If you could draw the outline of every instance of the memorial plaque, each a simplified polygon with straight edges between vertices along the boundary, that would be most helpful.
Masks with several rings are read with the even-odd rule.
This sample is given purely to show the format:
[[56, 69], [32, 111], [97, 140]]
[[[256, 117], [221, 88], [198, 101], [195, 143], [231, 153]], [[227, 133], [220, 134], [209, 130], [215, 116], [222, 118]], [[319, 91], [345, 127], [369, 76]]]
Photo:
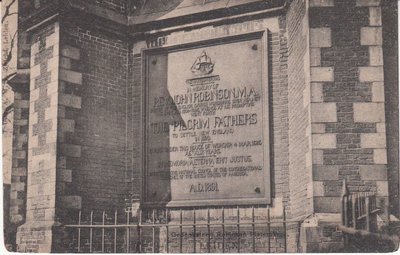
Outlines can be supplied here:
[[267, 87], [266, 44], [265, 35], [258, 34], [258, 37], [243, 38], [198, 46], [167, 50], [161, 53], [148, 54], [146, 58], [146, 80], [145, 163], [145, 202], [162, 202], [172, 206], [269, 203], [269, 159]]

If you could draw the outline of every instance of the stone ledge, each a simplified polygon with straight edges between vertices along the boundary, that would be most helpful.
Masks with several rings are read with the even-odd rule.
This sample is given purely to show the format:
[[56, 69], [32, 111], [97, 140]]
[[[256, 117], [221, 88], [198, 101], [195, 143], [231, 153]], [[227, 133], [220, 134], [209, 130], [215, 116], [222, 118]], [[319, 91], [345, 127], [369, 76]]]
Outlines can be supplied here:
[[361, 7], [376, 6], [380, 6], [380, 2], [382, 1], [378, 0], [356, 0], [356, 6]]

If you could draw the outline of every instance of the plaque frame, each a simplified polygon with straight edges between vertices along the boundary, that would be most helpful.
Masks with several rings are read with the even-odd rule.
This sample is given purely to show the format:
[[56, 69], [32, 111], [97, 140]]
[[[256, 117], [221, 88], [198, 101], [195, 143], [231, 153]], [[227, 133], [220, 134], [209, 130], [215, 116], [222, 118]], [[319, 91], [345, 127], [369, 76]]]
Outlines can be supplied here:
[[[142, 205], [148, 208], [164, 206], [173, 208], [190, 207], [225, 206], [254, 205], [268, 205], [272, 203], [271, 192], [271, 175], [270, 146], [270, 117], [269, 106], [270, 102], [269, 93], [268, 51], [269, 47], [268, 40], [268, 29], [250, 31], [237, 34], [196, 41], [150, 48], [141, 49], [142, 63], [142, 82], [141, 80], [142, 107], [141, 111], [142, 121], [141, 126], [142, 130], [141, 145], [142, 150], [141, 155], [141, 162], [142, 166], [140, 170], [141, 186], [140, 200]], [[263, 89], [263, 119], [264, 171], [263, 176], [265, 180], [264, 185], [264, 193], [262, 198], [243, 198], [221, 199], [211, 199], [187, 201], [150, 201], [145, 199], [148, 198], [147, 190], [148, 172], [147, 162], [148, 160], [148, 148], [147, 143], [149, 135], [146, 127], [148, 119], [147, 113], [148, 109], [147, 102], [148, 104], [149, 88], [148, 83], [149, 57], [156, 55], [168, 55], [169, 53], [225, 44], [230, 43], [246, 41], [255, 39], [260, 39], [262, 43], [261, 51], [261, 85]]]

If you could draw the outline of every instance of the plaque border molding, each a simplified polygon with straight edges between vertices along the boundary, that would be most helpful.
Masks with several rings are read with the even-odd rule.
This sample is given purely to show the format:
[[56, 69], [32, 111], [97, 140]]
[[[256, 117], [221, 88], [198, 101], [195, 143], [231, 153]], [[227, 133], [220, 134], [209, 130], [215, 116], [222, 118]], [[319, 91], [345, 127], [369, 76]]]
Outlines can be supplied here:
[[[269, 97], [268, 48], [268, 29], [263, 29], [244, 33], [193, 42], [142, 49], [141, 51], [142, 61], [142, 80], [141, 84], [142, 94], [142, 106], [141, 111], [142, 121], [141, 125], [142, 129], [142, 146], [141, 161], [142, 165], [140, 174], [141, 180], [141, 189], [140, 199], [143, 206], [148, 207], [158, 207], [162, 206], [179, 208], [182, 207], [198, 207], [221, 206], [258, 205], [269, 205], [272, 203], [271, 192], [271, 172], [270, 147], [270, 134], [269, 129], [270, 125], [269, 106], [270, 102]], [[262, 64], [261, 62], [262, 75], [261, 84], [264, 88], [263, 111], [264, 115], [263, 122], [264, 134], [263, 132], [264, 141], [264, 176], [265, 180], [264, 193], [264, 197], [260, 198], [243, 198], [221, 199], [194, 200], [192, 201], [187, 200], [163, 202], [165, 201], [146, 201], [147, 194], [146, 190], [147, 180], [147, 145], [148, 133], [146, 128], [146, 124], [148, 119], [147, 113], [148, 91], [148, 77], [149, 57], [163, 54], [167, 55], [171, 53], [175, 52], [225, 44], [230, 43], [246, 41], [255, 39], [261, 39], [262, 45]]]

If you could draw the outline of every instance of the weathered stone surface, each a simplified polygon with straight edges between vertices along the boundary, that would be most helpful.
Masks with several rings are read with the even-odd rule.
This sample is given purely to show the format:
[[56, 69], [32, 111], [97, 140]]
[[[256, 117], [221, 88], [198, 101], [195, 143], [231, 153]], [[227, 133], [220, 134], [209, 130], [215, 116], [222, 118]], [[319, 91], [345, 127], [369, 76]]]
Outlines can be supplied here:
[[317, 181], [334, 180], [338, 180], [338, 174], [339, 170], [338, 166], [328, 165], [313, 165], [313, 180]]
[[334, 0], [310, 0], [310, 7], [333, 7], [334, 5]]
[[387, 180], [385, 181], [378, 181], [376, 182], [377, 188], [376, 195], [379, 196], [388, 196], [389, 194], [388, 186], [388, 182]]
[[61, 169], [57, 172], [59, 172], [59, 180], [62, 182], [68, 182], [68, 183], [72, 182], [72, 170], [66, 169]]
[[60, 205], [62, 208], [77, 209], [82, 209], [82, 200], [80, 196], [61, 196], [59, 197]]
[[365, 133], [367, 134], [362, 134], [360, 135], [361, 139], [361, 148], [386, 148], [386, 135], [383, 133]]
[[362, 27], [361, 30], [361, 45], [382, 45], [382, 28], [380, 27]]
[[321, 134], [325, 133], [325, 124], [313, 124], [311, 125], [312, 133], [315, 134]]
[[318, 150], [314, 149], [312, 150], [313, 164], [322, 165], [324, 163], [323, 160], [323, 150]]
[[310, 46], [312, 47], [321, 48], [326, 47], [330, 47], [332, 46], [331, 39], [331, 29], [327, 27], [322, 27], [324, 28], [311, 28], [310, 31]]
[[324, 195], [324, 183], [321, 181], [314, 181], [312, 182], [313, 190], [313, 196], [316, 197], [323, 197]]
[[82, 85], [82, 73], [81, 73], [74, 71], [64, 69], [60, 69], [60, 73], [59, 76], [60, 80], [62, 80], [70, 83]]
[[370, 62], [370, 66], [382, 66], [383, 64], [383, 51], [381, 46], [370, 46], [369, 49]]
[[81, 97], [73, 95], [66, 94], [60, 93], [59, 98], [59, 104], [65, 106], [80, 109], [81, 107]]
[[361, 82], [370, 82], [383, 81], [384, 79], [383, 67], [359, 67], [359, 78]]
[[386, 127], [385, 123], [377, 123], [376, 126], [377, 133], [385, 133], [386, 131]]
[[332, 67], [311, 67], [311, 81], [314, 82], [333, 81], [334, 79], [334, 68]]
[[384, 82], [373, 82], [372, 85], [371, 89], [372, 91], [372, 102], [384, 102], [385, 97], [384, 92]]
[[323, 84], [321, 83], [317, 83], [313, 82], [312, 84], [311, 82], [311, 102], [323, 102]]
[[359, 165], [360, 173], [362, 180], [368, 181], [366, 180], [382, 181], [387, 180], [387, 170], [386, 165]]
[[334, 134], [313, 134], [312, 137], [312, 141], [313, 149], [323, 149], [336, 148], [336, 135]]
[[341, 206], [340, 197], [314, 197], [314, 211], [317, 213], [340, 213], [341, 211]]
[[375, 164], [387, 164], [387, 150], [385, 149], [374, 149], [373, 152], [373, 159]]
[[379, 7], [370, 7], [369, 10], [369, 25], [372, 26], [380, 26], [382, 25], [382, 21], [381, 8]]
[[60, 147], [60, 153], [65, 156], [76, 157], [80, 157], [81, 155], [81, 146], [77, 145], [67, 144], [61, 144]]
[[59, 119], [59, 127], [61, 132], [74, 132], [75, 128], [75, 121], [70, 119]]
[[80, 58], [80, 50], [77, 48], [71, 46], [65, 45], [62, 47], [61, 54], [61, 55], [75, 60], [79, 60]]
[[321, 66], [321, 48], [311, 48], [310, 51], [310, 65], [313, 66]]
[[314, 123], [320, 123], [337, 122], [337, 113], [336, 104], [334, 103], [312, 103], [311, 108], [311, 121]]
[[380, 6], [380, 4], [381, 0], [356, 0], [356, 6], [360, 7], [371, 6]]
[[354, 121], [357, 122], [384, 122], [385, 120], [384, 104], [382, 103], [354, 103], [353, 107], [354, 109]]

